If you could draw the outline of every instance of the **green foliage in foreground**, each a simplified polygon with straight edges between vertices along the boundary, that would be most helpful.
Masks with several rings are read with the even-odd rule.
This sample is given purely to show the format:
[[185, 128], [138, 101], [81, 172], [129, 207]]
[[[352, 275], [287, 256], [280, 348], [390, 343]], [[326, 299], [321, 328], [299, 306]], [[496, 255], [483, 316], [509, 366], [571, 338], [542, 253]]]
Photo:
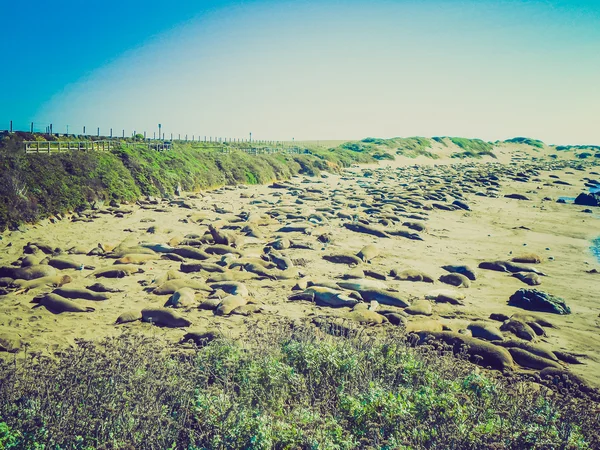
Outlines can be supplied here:
[[512, 383], [480, 374], [470, 365], [429, 347], [409, 348], [398, 337], [376, 342], [360, 335], [349, 338], [334, 338], [307, 328], [282, 330], [247, 337], [252, 346], [244, 346], [222, 338], [196, 350], [176, 350], [156, 339], [126, 334], [94, 345], [83, 341], [56, 360], [33, 356], [16, 363], [0, 363], [0, 444], [7, 449], [177, 448], [182, 449], [347, 449], [370, 448], [391, 449], [450, 448], [539, 449], [554, 448], [577, 449], [598, 448], [597, 414], [589, 401], [547, 394], [524, 383]]

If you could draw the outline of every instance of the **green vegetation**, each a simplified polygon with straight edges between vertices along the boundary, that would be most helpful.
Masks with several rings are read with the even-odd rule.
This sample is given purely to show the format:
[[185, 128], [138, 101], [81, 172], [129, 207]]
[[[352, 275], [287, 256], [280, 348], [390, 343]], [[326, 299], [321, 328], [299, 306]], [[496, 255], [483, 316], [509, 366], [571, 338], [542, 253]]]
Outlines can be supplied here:
[[493, 145], [488, 142], [478, 139], [459, 138], [453, 137], [449, 137], [450, 141], [457, 146], [464, 150], [463, 152], [451, 154], [451, 157], [456, 158], [480, 158], [483, 156], [489, 156], [496, 158], [495, 154], [493, 152]]
[[569, 145], [565, 146], [557, 146], [554, 148], [558, 151], [563, 151], [582, 150], [587, 150], [600, 151], [600, 146], [592, 145]]
[[503, 377], [480, 373], [466, 362], [447, 355], [448, 348], [423, 347], [409, 348], [399, 334], [375, 341], [356, 333], [343, 337], [334, 337], [309, 327], [279, 329], [249, 336], [244, 346], [221, 338], [193, 351], [178, 350], [155, 337], [126, 334], [94, 344], [82, 340], [55, 360], [34, 354], [15, 362], [0, 362], [0, 445], [7, 449], [125, 449], [136, 448], [221, 449], [237, 448], [256, 449], [350, 449], [367, 448], [396, 449], [445, 448], [544, 449], [548, 448], [591, 449], [600, 445], [595, 402], [570, 395], [566, 388], [549, 396], [547, 389]]
[[[21, 141], [40, 139], [40, 135], [30, 135], [26, 133], [0, 135], [0, 230], [17, 227], [24, 222], [33, 222], [56, 214], [84, 209], [97, 200], [134, 201], [142, 195], [170, 197], [179, 185], [186, 191], [194, 191], [223, 185], [268, 183], [277, 179], [287, 179], [299, 173], [314, 175], [324, 170], [335, 172], [354, 163], [371, 163], [377, 160], [369, 151], [359, 153], [346, 149], [313, 148], [309, 153], [277, 153], [252, 155], [232, 147], [230, 153], [223, 153], [219, 146], [195, 142], [176, 142], [171, 151], [150, 150], [147, 146], [132, 139], [120, 140], [116, 148], [110, 152], [70, 152], [49, 154], [24, 154]], [[53, 139], [57, 136], [46, 136]]]
[[[437, 159], [439, 156], [427, 150], [431, 148], [431, 139], [420, 137], [413, 137], [405, 138], [397, 137], [389, 139], [382, 139], [369, 137], [364, 139], [358, 143], [352, 143], [353, 146], [358, 147], [367, 145], [370, 148], [376, 147], [384, 151], [380, 152], [383, 154], [387, 153], [389, 155], [385, 150], [394, 150], [397, 155], [413, 158], [420, 156], [424, 156], [430, 158]], [[394, 159], [388, 157], [384, 159]]]
[[514, 138], [503, 141], [506, 143], [508, 143], [523, 144], [528, 145], [538, 148], [543, 149], [546, 145], [540, 140], [522, 137], [516, 137]]

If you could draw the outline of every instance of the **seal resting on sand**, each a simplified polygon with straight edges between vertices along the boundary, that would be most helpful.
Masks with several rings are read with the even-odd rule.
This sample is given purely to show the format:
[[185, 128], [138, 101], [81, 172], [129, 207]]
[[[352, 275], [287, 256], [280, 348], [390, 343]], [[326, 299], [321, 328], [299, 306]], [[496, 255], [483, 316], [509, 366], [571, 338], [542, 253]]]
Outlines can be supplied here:
[[514, 368], [514, 361], [511, 355], [506, 349], [478, 339], [457, 333], [444, 331], [440, 332], [432, 332], [425, 331], [416, 333], [420, 336], [420, 343], [424, 343], [431, 339], [438, 340], [452, 346], [455, 353], [459, 353], [464, 348], [473, 360], [485, 367], [490, 367], [497, 370], [510, 370]]
[[439, 277], [439, 281], [457, 287], [470, 288], [470, 280], [464, 275], [460, 273], [449, 273]]
[[163, 308], [145, 308], [141, 313], [143, 322], [150, 322], [154, 324], [171, 328], [180, 327], [187, 327], [191, 325], [190, 321], [169, 309]]
[[57, 314], [65, 312], [92, 312], [96, 309], [89, 307], [84, 307], [70, 300], [64, 298], [56, 294], [51, 293], [36, 297], [31, 301], [38, 304], [34, 308], [41, 306], [46, 307], [51, 312]]

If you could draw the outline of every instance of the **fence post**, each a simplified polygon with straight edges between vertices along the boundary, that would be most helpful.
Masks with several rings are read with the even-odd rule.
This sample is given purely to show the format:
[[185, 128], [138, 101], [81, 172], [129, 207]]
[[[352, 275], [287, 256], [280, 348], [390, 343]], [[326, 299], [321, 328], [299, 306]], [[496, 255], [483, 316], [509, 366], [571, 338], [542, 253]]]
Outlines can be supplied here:
[[13, 122], [14, 121], [10, 120], [10, 131], [12, 134], [13, 130]]
[[34, 123], [32, 122], [31, 121], [30, 133], [33, 134]]

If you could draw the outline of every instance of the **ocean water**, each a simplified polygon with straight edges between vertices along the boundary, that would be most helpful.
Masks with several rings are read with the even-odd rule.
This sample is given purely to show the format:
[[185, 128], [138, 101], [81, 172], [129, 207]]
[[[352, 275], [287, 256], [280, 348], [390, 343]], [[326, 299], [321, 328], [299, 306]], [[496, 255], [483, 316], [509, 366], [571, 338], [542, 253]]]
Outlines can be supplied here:
[[591, 245], [590, 249], [592, 253], [595, 257], [598, 262], [600, 262], [600, 236], [592, 241], [592, 245]]

